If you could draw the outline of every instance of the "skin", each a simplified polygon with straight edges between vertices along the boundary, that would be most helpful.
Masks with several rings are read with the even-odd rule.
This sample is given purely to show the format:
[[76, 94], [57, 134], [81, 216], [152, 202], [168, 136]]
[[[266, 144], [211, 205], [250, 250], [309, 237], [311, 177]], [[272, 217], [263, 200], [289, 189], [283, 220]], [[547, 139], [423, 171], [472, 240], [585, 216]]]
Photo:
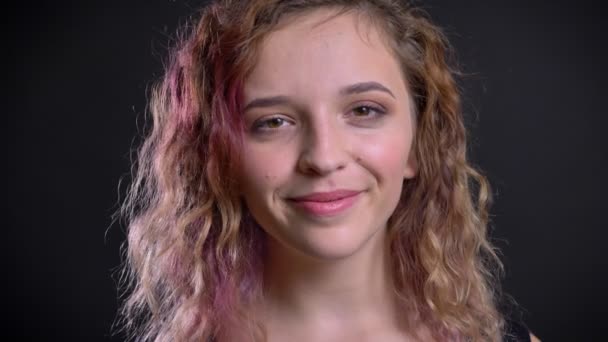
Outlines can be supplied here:
[[[404, 182], [416, 176], [416, 163], [411, 150], [415, 129], [410, 95], [399, 64], [374, 27], [353, 12], [334, 17], [331, 9], [320, 9], [303, 15], [291, 17], [265, 38], [255, 67], [244, 83], [245, 123], [243, 166], [241, 171], [242, 195], [252, 215], [268, 235], [268, 257], [265, 263], [265, 302], [259, 304], [258, 317], [263, 317], [271, 341], [433, 341], [426, 327], [406, 325], [395, 303], [386, 237], [386, 222], [396, 207]], [[291, 197], [344, 188], [361, 192], [351, 208], [330, 217], [320, 217], [292, 206]], [[346, 94], [345, 88], [370, 81], [386, 90], [359, 88], [359, 92]]]
[[[260, 314], [265, 317], [270, 341], [334, 341], [403, 340], [407, 336], [396, 312], [386, 241], [386, 222], [396, 207], [404, 181], [416, 175], [416, 163], [410, 152], [415, 130], [409, 94], [398, 63], [373, 27], [352, 12], [327, 20], [335, 12], [322, 8], [306, 15], [288, 19], [289, 23], [271, 33], [262, 44], [259, 60], [244, 85], [245, 121], [244, 157], [241, 180], [244, 198], [254, 218], [267, 233], [269, 240], [265, 272], [266, 302], [261, 305]], [[344, 189], [361, 191], [352, 207], [332, 217], [320, 217], [294, 207], [289, 198], [327, 190]], [[360, 92], [346, 94], [345, 88], [370, 81], [386, 90], [359, 88]], [[280, 102], [258, 106], [259, 98], [283, 97]]]

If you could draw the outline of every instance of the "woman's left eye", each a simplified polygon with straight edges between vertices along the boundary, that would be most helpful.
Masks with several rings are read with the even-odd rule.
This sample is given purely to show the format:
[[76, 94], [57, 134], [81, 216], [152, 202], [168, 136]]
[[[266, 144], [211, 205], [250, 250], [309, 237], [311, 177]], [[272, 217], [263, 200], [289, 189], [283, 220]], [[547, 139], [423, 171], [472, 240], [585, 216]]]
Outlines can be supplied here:
[[361, 105], [356, 107], [352, 109], [353, 116], [359, 118], [365, 118], [379, 116], [387, 113], [386, 112], [385, 110], [377, 106], [371, 105], [365, 104], [367, 105]]

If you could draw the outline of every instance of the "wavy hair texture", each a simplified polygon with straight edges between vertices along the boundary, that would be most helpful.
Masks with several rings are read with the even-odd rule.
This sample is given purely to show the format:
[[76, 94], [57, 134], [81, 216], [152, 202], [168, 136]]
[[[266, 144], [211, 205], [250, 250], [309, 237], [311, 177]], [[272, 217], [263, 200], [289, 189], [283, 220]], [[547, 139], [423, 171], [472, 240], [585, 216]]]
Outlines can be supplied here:
[[413, 148], [418, 164], [418, 176], [405, 182], [401, 199], [388, 225], [396, 291], [404, 312], [412, 313], [441, 339], [457, 336], [457, 340], [480, 341], [499, 341], [505, 323], [497, 307], [501, 263], [487, 236], [488, 212], [490, 193], [487, 179], [467, 162], [466, 137], [458, 91], [449, 62], [450, 47], [444, 36], [423, 11], [397, 0], [220, 0], [207, 5], [170, 52], [164, 76], [152, 89], [149, 110], [154, 122], [139, 150], [133, 180], [120, 212], [128, 227], [121, 286], [126, 296], [121, 313], [121, 325], [136, 341], [202, 341], [222, 336], [222, 332], [237, 327], [255, 340], [264, 340], [264, 328], [250, 312], [251, 304], [262, 295], [264, 232], [253, 221], [239, 197], [237, 176], [242, 128], [240, 118], [242, 87], [245, 78], [254, 66], [260, 43], [287, 15], [304, 13], [322, 7], [337, 8], [337, 14], [355, 10], [384, 32], [388, 45], [401, 64], [404, 78], [414, 100], [417, 125]]

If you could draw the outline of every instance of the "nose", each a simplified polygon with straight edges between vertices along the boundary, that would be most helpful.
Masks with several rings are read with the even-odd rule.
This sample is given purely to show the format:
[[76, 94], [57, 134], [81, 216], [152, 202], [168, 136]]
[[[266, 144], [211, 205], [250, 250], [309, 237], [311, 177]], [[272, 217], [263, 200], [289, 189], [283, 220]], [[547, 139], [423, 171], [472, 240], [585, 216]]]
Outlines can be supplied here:
[[348, 158], [347, 145], [343, 132], [338, 128], [339, 124], [329, 119], [321, 119], [310, 123], [305, 133], [298, 162], [298, 169], [302, 174], [323, 176], [342, 169], [346, 166]]

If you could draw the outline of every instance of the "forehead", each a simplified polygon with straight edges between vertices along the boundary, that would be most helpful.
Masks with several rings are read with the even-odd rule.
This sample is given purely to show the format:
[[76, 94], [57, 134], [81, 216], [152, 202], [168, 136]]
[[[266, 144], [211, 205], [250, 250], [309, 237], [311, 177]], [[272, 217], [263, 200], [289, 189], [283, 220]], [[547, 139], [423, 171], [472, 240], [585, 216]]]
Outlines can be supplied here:
[[283, 93], [290, 92], [295, 94], [310, 95], [329, 94], [338, 87], [365, 81], [374, 81], [382, 83], [399, 92], [405, 92], [405, 86], [399, 64], [388, 47], [383, 33], [364, 16], [354, 11], [336, 15], [336, 10], [328, 9], [319, 9], [308, 13], [284, 18], [277, 29], [268, 34], [262, 42], [256, 63], [245, 83], [245, 96], [250, 97], [262, 93]]

